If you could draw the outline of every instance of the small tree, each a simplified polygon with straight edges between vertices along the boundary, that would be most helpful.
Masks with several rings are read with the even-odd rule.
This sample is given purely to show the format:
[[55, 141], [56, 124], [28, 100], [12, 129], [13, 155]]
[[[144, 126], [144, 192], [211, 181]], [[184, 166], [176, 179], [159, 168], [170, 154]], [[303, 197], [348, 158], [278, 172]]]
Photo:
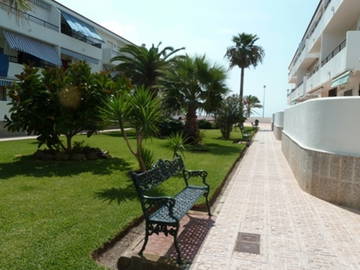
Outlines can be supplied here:
[[260, 101], [256, 96], [248, 95], [244, 97], [243, 101], [246, 117], [248, 118], [250, 117], [253, 112], [254, 114], [254, 109], [258, 108], [262, 108], [263, 107], [260, 103]]
[[[154, 96], [149, 90], [143, 87], [136, 87], [136, 88], [129, 90], [125, 88], [118, 92], [110, 98], [107, 101], [102, 111], [104, 119], [118, 124], [120, 128], [122, 136], [130, 152], [134, 155], [138, 162], [139, 168], [142, 171], [146, 171], [152, 163], [147, 161], [153, 158], [148, 149], [144, 149], [143, 140], [149, 137], [155, 135], [158, 130], [157, 126], [161, 119], [161, 107], [160, 100]], [[129, 123], [130, 126], [135, 129], [136, 141], [136, 147], [133, 147], [130, 142], [124, 127], [125, 122]]]
[[173, 112], [182, 110], [186, 112], [186, 118], [184, 130], [184, 134], [188, 143], [198, 144], [201, 139], [197, 121], [197, 114], [198, 110], [203, 110], [207, 112], [214, 112], [221, 102], [228, 89], [225, 84], [226, 78], [226, 73], [223, 67], [215, 64], [211, 65], [205, 56], [198, 56], [194, 57], [186, 56], [176, 60], [169, 71], [166, 78], [164, 93], [164, 103], [166, 108], [170, 108]]
[[233, 95], [228, 97], [224, 100], [219, 108], [216, 113], [216, 122], [219, 127], [221, 132], [224, 139], [229, 139], [234, 125], [239, 122], [243, 121], [244, 118], [242, 114], [242, 107], [240, 104], [239, 100], [240, 100], [238, 95]]
[[[102, 120], [99, 110], [99, 106], [109, 93], [105, 81], [111, 84], [110, 78], [105, 74], [91, 74], [90, 68], [85, 62], [80, 62], [70, 66], [67, 70], [60, 68], [49, 68], [41, 71], [37, 68], [29, 67], [25, 67], [24, 72], [17, 76], [20, 82], [15, 84], [10, 92], [11, 102], [10, 117], [6, 117], [6, 127], [12, 131], [17, 131], [24, 130], [29, 134], [33, 134], [38, 135], [39, 147], [45, 143], [49, 149], [61, 149], [72, 152], [72, 137], [82, 131], [87, 131], [89, 137], [97, 130], [102, 127]], [[65, 146], [60, 139], [60, 135], [65, 135], [66, 139]]]

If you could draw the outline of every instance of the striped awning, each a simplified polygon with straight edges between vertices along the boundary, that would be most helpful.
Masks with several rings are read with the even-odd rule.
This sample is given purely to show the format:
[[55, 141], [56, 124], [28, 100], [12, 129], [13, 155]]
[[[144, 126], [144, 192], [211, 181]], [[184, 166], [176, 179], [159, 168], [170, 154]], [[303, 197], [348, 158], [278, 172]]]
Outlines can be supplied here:
[[45, 61], [55, 65], [60, 65], [61, 63], [59, 56], [55, 47], [52, 46], [38, 40], [19, 34], [13, 32], [3, 31], [5, 39], [11, 48], [22, 52], [30, 54]]
[[347, 84], [349, 80], [351, 75], [351, 71], [348, 71], [344, 73], [333, 79], [331, 83], [331, 87], [336, 87], [342, 85]]
[[63, 48], [61, 48], [61, 54], [63, 54], [72, 57], [76, 59], [90, 63], [97, 64], [99, 64], [99, 60], [95, 58], [90, 57], [76, 52]]
[[0, 86], [9, 86], [13, 84], [11, 83], [15, 82], [13, 80], [1, 79], [0, 77]]
[[61, 10], [61, 14], [69, 26], [72, 30], [85, 36], [89, 38], [94, 39], [98, 41], [103, 42], [103, 40], [101, 36], [99, 36], [94, 27], [67, 13]]

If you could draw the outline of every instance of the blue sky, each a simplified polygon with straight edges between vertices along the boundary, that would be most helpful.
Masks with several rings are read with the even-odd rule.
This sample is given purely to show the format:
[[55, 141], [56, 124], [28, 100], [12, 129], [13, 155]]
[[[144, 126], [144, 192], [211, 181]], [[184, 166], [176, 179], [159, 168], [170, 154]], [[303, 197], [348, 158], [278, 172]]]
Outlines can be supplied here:
[[[258, 43], [264, 48], [266, 55], [263, 63], [255, 69], [247, 69], [245, 75], [245, 95], [251, 94], [263, 99], [263, 85], [266, 85], [265, 115], [269, 116], [274, 112], [282, 110], [286, 107], [286, 89], [291, 88], [287, 82], [288, 66], [319, 1], [315, 0], [185, 0], [178, 1], [152, 0], [133, 0], [129, 1], [109, 0], [96, 1], [92, 0], [58, 0], [63, 4], [130, 40], [140, 45], [144, 43], [148, 45], [162, 41], [163, 45], [169, 45], [175, 47], [186, 47], [186, 52], [191, 55], [198, 54], [206, 54], [210, 60], [228, 67], [228, 63], [224, 56], [227, 47], [231, 45], [232, 35], [243, 32], [257, 34], [260, 39]], [[228, 86], [235, 93], [239, 93], [240, 70], [235, 68], [228, 73]]]

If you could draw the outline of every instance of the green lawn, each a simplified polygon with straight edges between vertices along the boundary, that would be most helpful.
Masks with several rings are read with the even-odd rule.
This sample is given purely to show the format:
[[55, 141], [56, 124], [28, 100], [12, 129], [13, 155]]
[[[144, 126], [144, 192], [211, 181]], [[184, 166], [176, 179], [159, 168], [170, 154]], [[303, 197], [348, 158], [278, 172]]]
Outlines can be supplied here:
[[[86, 144], [110, 151], [114, 159], [82, 162], [54, 162], [32, 161], [21, 156], [32, 154], [36, 149], [36, 142], [32, 140], [9, 142], [0, 142], [0, 270], [22, 269], [30, 270], [34, 269], [59, 270], [102, 269], [91, 258], [90, 253], [113, 237], [135, 218], [141, 216], [141, 209], [136, 197], [132, 183], [127, 173], [136, 167], [135, 160], [129, 153], [121, 137], [115, 133], [94, 136], [88, 139], [84, 136], [77, 136], [76, 140], [84, 140]], [[190, 169], [206, 169], [209, 173], [208, 179], [213, 192], [221, 182], [244, 146], [219, 139], [220, 133], [217, 129], [205, 131], [204, 143], [209, 152], [185, 152], [185, 165]], [[166, 140], [154, 139], [147, 141], [147, 147], [154, 151], [157, 158], [170, 158], [171, 154], [167, 146]], [[160, 193], [171, 194], [181, 189], [183, 182], [175, 177], [159, 188]]]

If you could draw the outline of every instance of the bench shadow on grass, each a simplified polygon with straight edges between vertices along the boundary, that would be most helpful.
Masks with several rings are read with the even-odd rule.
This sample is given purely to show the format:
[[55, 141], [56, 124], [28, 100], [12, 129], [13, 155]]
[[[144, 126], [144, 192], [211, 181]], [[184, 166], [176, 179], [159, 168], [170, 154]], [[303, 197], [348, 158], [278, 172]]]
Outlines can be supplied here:
[[40, 161], [34, 160], [29, 156], [24, 156], [12, 162], [4, 163], [0, 163], [0, 181], [17, 176], [47, 177], [59, 176], [62, 177], [77, 175], [85, 172], [89, 172], [96, 175], [103, 175], [112, 174], [117, 171], [127, 171], [131, 170], [130, 163], [120, 158], [114, 158], [91, 161]]
[[134, 187], [135, 186], [131, 183], [124, 188], [112, 188], [104, 189], [95, 193], [95, 198], [101, 200], [110, 204], [115, 202], [115, 203], [119, 204], [125, 201], [133, 199], [138, 196], [137, 195]]
[[[95, 198], [99, 199], [110, 204], [115, 203], [119, 204], [125, 201], [130, 200], [131, 200], [138, 197], [138, 196], [135, 190], [134, 184], [130, 180], [128, 184], [125, 188], [120, 187], [118, 188], [112, 188], [104, 189], [95, 193]], [[157, 189], [150, 194], [147, 195], [154, 196], [160, 196], [164, 195], [163, 189], [159, 188], [155, 188]]]

